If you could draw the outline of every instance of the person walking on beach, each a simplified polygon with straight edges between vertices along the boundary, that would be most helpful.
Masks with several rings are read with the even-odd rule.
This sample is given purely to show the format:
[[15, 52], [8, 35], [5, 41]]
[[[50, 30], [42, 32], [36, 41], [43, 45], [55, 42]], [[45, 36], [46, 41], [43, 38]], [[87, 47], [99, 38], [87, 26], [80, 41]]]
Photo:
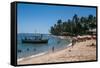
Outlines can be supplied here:
[[75, 40], [74, 38], [72, 41], [72, 47], [73, 47], [76, 41]]

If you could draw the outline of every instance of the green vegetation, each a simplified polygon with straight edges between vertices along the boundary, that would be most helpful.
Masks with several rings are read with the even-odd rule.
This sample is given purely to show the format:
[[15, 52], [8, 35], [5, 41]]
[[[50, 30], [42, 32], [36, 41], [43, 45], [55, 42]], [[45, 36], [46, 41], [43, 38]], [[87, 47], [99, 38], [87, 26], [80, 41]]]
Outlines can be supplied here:
[[75, 14], [72, 19], [68, 19], [68, 20], [63, 22], [60, 18], [57, 22], [57, 23], [52, 26], [51, 25], [50, 32], [51, 34], [56, 35], [79, 35], [88, 34], [88, 32], [91, 28], [91, 30], [96, 28], [96, 17], [92, 15], [88, 15], [87, 17], [79, 17], [77, 16], [79, 15]]

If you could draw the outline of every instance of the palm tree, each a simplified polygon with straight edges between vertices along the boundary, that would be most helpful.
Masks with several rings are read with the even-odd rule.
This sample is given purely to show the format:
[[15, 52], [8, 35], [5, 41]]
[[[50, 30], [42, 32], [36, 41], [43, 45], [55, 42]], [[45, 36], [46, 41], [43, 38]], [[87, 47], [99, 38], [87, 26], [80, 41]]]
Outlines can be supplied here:
[[76, 35], [78, 34], [79, 30], [78, 26], [77, 26], [79, 22], [79, 19], [76, 13], [73, 17], [72, 22], [73, 20], [74, 25], [74, 29], [73, 30]]
[[61, 33], [65, 33], [63, 32], [73, 34], [75, 35], [86, 34], [89, 29], [97, 28], [96, 27], [96, 17], [92, 15], [90, 15], [87, 17], [81, 17], [79, 18], [77, 14], [75, 14], [72, 19], [68, 19], [67, 21], [62, 22], [62, 20], [61, 19], [57, 20], [56, 24], [53, 24], [55, 25], [51, 27], [50, 32], [52, 34], [57, 35], [61, 35]]

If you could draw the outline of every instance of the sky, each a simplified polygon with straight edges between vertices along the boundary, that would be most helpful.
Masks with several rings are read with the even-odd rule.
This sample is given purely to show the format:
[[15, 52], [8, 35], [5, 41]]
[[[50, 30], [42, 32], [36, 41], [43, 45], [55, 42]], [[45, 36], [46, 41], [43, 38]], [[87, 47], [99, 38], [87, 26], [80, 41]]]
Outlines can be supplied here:
[[41, 33], [48, 34], [51, 26], [52, 26], [57, 23], [57, 20], [61, 19], [63, 21], [67, 21], [69, 19], [73, 19], [71, 18], [75, 15], [73, 14], [77, 14], [79, 17], [83, 16], [87, 16], [91, 14], [95, 16], [96, 16], [96, 8], [87, 7], [83, 7], [69, 6], [62, 6], [48, 5], [30, 4], [18, 3], [17, 8], [17, 27], [18, 33]]

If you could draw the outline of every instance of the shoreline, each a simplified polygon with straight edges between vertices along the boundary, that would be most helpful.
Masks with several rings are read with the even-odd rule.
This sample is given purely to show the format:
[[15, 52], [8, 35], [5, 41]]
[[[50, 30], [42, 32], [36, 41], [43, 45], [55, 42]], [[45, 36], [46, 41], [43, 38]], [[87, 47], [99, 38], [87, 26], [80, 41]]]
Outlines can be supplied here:
[[[26, 59], [38, 57], [44, 55], [48, 54], [49, 53], [51, 52], [43, 52], [35, 55], [33, 55], [26, 57], [20, 58], [16, 61], [18, 62], [22, 61]], [[67, 45], [66, 48], [71, 46], [73, 44], [71, 43]], [[56, 52], [59, 50], [55, 51]], [[61, 50], [61, 49], [60, 48], [60, 50]]]
[[42, 52], [44, 53], [35, 54], [37, 55], [33, 55], [26, 57], [20, 58], [16, 61], [18, 62], [22, 61], [26, 59], [33, 58], [39, 56], [44, 55], [48, 52]]
[[[75, 46], [70, 46], [73, 44], [71, 44], [67, 47], [62, 50], [61, 50], [54, 52], [48, 53], [40, 56], [28, 58], [26, 59], [22, 59], [24, 60], [18, 61], [18, 63], [19, 65], [24, 64], [34, 64], [45, 63], [49, 63], [64, 62], [68, 62], [79, 61], [83, 61], [96, 60], [96, 39], [90, 39], [92, 40], [88, 40], [80, 42], [77, 42], [73, 45]], [[92, 45], [93, 42], [94, 45]]]
[[[22, 61], [26, 59], [33, 58], [44, 55], [50, 53], [48, 50], [47, 52], [43, 52], [38, 54], [32, 55], [26, 57], [18, 58], [17, 62], [18, 60], [18, 62]], [[66, 39], [66, 38], [70, 40], [71, 41], [71, 39], [69, 39], [69, 35], [68, 37], [64, 36], [57, 36], [53, 35], [53, 37], [56, 37], [62, 39]], [[72, 43], [69, 43], [66, 47], [66, 48], [72, 45]], [[55, 52], [58, 51], [63, 50], [58, 48], [59, 49], [55, 50]], [[63, 49], [65, 49], [64, 47]]]

